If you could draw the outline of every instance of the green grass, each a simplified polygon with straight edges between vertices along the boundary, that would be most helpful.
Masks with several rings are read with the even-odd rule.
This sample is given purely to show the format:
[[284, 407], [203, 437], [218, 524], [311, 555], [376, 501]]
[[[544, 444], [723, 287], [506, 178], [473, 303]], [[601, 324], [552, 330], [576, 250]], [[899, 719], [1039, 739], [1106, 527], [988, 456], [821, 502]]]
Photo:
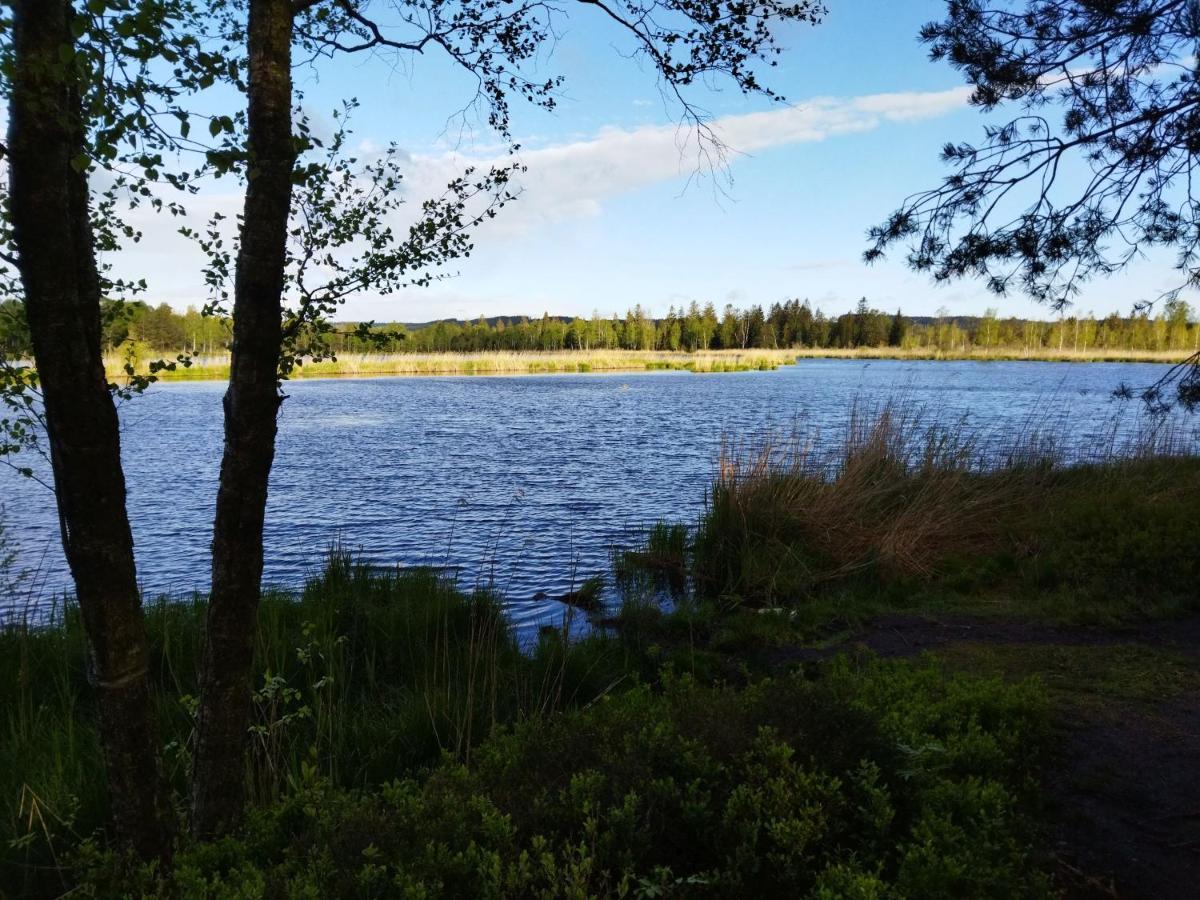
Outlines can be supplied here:
[[[474, 747], [498, 727], [589, 702], [625, 680], [627, 668], [618, 642], [569, 644], [549, 634], [529, 653], [521, 651], [494, 598], [484, 593], [466, 595], [431, 570], [370, 570], [335, 552], [322, 575], [310, 581], [299, 597], [273, 593], [261, 604], [255, 666], [255, 710], [247, 777], [254, 803], [270, 803], [313, 772], [344, 788], [375, 784], [436, 763], [443, 753], [468, 761]], [[88, 682], [85, 638], [77, 611], [68, 609], [47, 625], [0, 629], [0, 883], [8, 884], [51, 862], [53, 851], [103, 824], [106, 806], [92, 695]], [[195, 599], [157, 602], [147, 608], [154, 685], [167, 773], [178, 796], [185, 794], [204, 604]]]
[[[489, 594], [465, 595], [429, 570], [377, 571], [336, 553], [299, 596], [270, 595], [262, 603], [256, 661], [256, 703], [247, 773], [252, 811], [245, 830], [213, 845], [181, 844], [169, 887], [112, 852], [103, 836], [105, 802], [82, 630], [73, 609], [45, 627], [0, 631], [0, 881], [11, 896], [55, 896], [74, 888], [95, 897], [168, 890], [184, 897], [267, 896], [653, 896], [662, 891], [727, 896], [791, 896], [809, 891], [977, 896], [992, 882], [1025, 896], [1045, 893], [1045, 861], [1039, 853], [1032, 774], [1045, 736], [1044, 698], [1037, 686], [948, 674], [930, 662], [832, 663], [813, 673], [762, 680], [704, 664], [721, 658], [711, 650], [656, 647], [650, 629], [572, 641], [554, 630], [522, 653]], [[202, 603], [154, 603], [147, 611], [165, 764], [180, 810], [184, 809]], [[655, 538], [661, 550], [678, 551], [683, 533], [663, 525]], [[678, 613], [671, 627], [690, 627]]]
[[1037, 676], [1055, 710], [1073, 715], [1084, 712], [1094, 717], [1122, 720], [1132, 711], [1152, 713], [1156, 708], [1200, 691], [1200, 667], [1195, 659], [1172, 649], [1149, 646], [1144, 643], [1121, 642], [1080, 645], [1045, 643], [996, 644], [983, 642], [957, 641], [939, 650], [938, 657], [952, 670], [1018, 681]]
[[685, 525], [660, 521], [647, 530], [638, 549], [618, 550], [613, 557], [613, 566], [618, 584], [626, 594], [636, 591], [656, 593], [668, 592], [677, 599], [687, 588], [687, 557], [688, 531]]

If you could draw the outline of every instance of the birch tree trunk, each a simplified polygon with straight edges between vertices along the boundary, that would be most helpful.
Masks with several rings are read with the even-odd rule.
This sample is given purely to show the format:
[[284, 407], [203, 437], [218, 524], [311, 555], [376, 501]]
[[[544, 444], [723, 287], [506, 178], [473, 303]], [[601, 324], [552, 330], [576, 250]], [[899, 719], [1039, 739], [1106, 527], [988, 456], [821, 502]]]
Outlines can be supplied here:
[[198, 837], [211, 837], [235, 826], [242, 816], [246, 772], [245, 757], [252, 697], [252, 663], [263, 562], [263, 529], [269, 477], [275, 449], [276, 420], [280, 402], [277, 373], [281, 346], [281, 312], [288, 219], [296, 154], [291, 121], [291, 54], [293, 15], [290, 0], [252, 0], [249, 7], [248, 175], [240, 249], [236, 263], [230, 381], [224, 400], [225, 434], [212, 545], [212, 579], [203, 656], [197, 742], [192, 775], [192, 830]]
[[40, 381], [62, 538], [89, 644], [94, 669], [100, 732], [113, 820], [117, 834], [145, 858], [168, 858], [174, 831], [158, 760], [158, 741], [149, 686], [147, 640], [137, 581], [120, 453], [118, 420], [101, 359], [100, 283], [94, 251], [87, 178], [75, 164], [85, 150], [79, 86], [62, 50], [73, 47], [70, 0], [22, 0], [12, 4], [13, 65], [9, 117], [10, 210], [35, 363]]

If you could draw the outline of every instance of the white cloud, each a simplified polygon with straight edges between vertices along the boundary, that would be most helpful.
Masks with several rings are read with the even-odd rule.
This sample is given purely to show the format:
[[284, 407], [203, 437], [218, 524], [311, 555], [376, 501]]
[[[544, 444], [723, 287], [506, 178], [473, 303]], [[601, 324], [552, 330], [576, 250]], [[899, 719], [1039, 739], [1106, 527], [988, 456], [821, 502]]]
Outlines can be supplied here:
[[[682, 178], [705, 170], [709, 162], [694, 130], [667, 124], [629, 129], [608, 128], [588, 139], [525, 151], [519, 157], [529, 170], [518, 179], [523, 191], [520, 201], [503, 212], [492, 231], [517, 236], [537, 227], [566, 219], [599, 215], [606, 199], [650, 184]], [[738, 156], [782, 146], [823, 141], [836, 136], [871, 131], [886, 123], [902, 123], [934, 118], [965, 107], [971, 89], [964, 87], [945, 91], [876, 94], [850, 98], [818, 98], [797, 105], [764, 112], [727, 116], [711, 122], [713, 134], [728, 147], [727, 163], [734, 165]], [[479, 159], [456, 153], [413, 157], [414, 169], [409, 175], [409, 189], [417, 196], [435, 192], [466, 165], [504, 164], [505, 158]]]
[[[651, 184], [687, 179], [707, 164], [694, 131], [669, 124], [626, 129], [607, 128], [588, 138], [522, 151], [520, 160], [528, 169], [519, 179], [522, 196], [486, 226], [488, 240], [517, 239], [567, 220], [598, 216], [609, 199]], [[944, 115], [965, 106], [970, 89], [960, 88], [945, 91], [889, 93], [846, 98], [819, 98], [769, 111], [721, 117], [710, 122], [714, 134], [729, 148], [728, 164], [735, 167], [739, 155], [870, 131], [888, 123], [906, 123]], [[122, 275], [149, 278], [152, 297], [178, 307], [204, 301], [205, 292], [200, 274], [203, 259], [196, 249], [174, 232], [181, 222], [140, 210], [132, 219], [147, 235], [139, 245], [122, 253], [117, 266]], [[405, 188], [414, 201], [408, 208], [415, 216], [423, 199], [437, 195], [468, 166], [506, 165], [513, 159], [484, 148], [473, 156], [457, 152], [413, 154]], [[200, 195], [188, 203], [192, 227], [199, 227], [213, 211], [222, 211], [231, 223], [241, 206], [241, 195], [234, 193]], [[361, 153], [377, 149], [383, 145], [374, 136], [359, 143]]]

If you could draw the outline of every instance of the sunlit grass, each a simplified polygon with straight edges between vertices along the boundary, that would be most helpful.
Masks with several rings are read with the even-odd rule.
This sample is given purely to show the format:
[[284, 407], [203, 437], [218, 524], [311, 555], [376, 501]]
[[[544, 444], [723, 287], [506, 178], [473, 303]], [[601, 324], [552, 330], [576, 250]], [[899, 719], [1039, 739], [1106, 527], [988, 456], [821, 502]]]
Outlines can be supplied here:
[[[305, 363], [294, 370], [291, 377], [362, 377], [398, 375], [502, 375], [674, 370], [702, 373], [752, 371], [767, 371], [795, 362], [796, 352], [781, 350], [739, 350], [686, 353], [612, 350], [606, 351], [343, 354], [336, 359]], [[229, 355], [197, 357], [191, 366], [158, 373], [163, 380], [228, 379], [230, 370]], [[125, 358], [112, 355], [104, 359], [108, 378], [119, 379], [124, 376]], [[138, 367], [139, 372], [145, 372], [147, 362]], [[164, 358], [171, 359], [174, 354], [164, 353]]]
[[[613, 350], [516, 351], [372, 354], [346, 353], [333, 360], [305, 363], [293, 370], [292, 378], [448, 375], [502, 375], [671, 370], [711, 373], [772, 370], [805, 359], [866, 359], [1177, 363], [1190, 355], [1185, 351], [1147, 351], [1107, 349], [993, 348], [940, 349], [935, 347], [864, 347], [851, 349], [825, 348], [759, 349], [676, 352]], [[190, 367], [179, 365], [173, 370], [158, 373], [161, 380], [224, 380], [229, 378], [230, 364], [228, 353], [196, 357]], [[117, 381], [125, 376], [123, 355], [111, 354], [105, 357], [106, 375]], [[144, 375], [149, 360], [143, 360], [134, 368]], [[163, 351], [161, 357], [170, 361], [177, 354]]]
[[991, 347], [941, 348], [933, 346], [833, 348], [799, 348], [789, 352], [797, 358], [937, 360], [1080, 362], [1125, 362], [1178, 363], [1192, 355], [1192, 350], [1135, 350], [1100, 348], [1055, 348]]

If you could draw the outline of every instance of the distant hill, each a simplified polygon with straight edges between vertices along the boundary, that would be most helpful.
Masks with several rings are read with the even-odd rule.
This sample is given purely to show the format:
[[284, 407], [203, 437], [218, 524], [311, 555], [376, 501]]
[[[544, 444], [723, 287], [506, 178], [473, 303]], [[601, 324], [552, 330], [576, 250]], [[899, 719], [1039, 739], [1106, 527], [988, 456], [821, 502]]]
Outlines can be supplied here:
[[[461, 326], [469, 324], [475, 324], [479, 323], [479, 317], [468, 319], [447, 318], [421, 322], [404, 322], [376, 323], [382, 327], [393, 327], [401, 326], [410, 331], [417, 331], [440, 324], [453, 324]], [[504, 315], [497, 316], [483, 317], [489, 328], [493, 328], [502, 320], [507, 325], [523, 320], [534, 321], [540, 320], [542, 316]], [[568, 316], [549, 316], [551, 320], [566, 323], [573, 321], [574, 317]], [[338, 325], [353, 326], [356, 322], [339, 322]]]

